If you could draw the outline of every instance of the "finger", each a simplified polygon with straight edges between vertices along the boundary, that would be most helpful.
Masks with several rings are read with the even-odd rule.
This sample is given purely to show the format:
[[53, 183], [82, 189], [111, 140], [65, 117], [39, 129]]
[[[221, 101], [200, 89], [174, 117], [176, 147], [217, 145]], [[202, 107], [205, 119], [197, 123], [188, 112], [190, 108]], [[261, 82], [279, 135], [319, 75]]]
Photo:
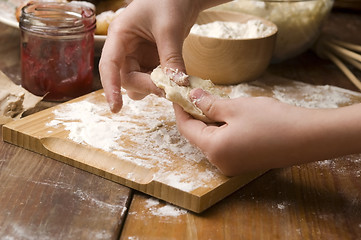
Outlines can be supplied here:
[[175, 34], [171, 34], [175, 31], [170, 31], [165, 34], [160, 34], [160, 37], [156, 40], [158, 48], [158, 53], [160, 58], [160, 62], [162, 67], [165, 71], [165, 72], [170, 78], [172, 80], [179, 85], [184, 86], [188, 86], [189, 84], [188, 76], [185, 74], [186, 70], [184, 62], [182, 55], [183, 36], [178, 36]]
[[140, 100], [144, 99], [147, 95], [148, 94], [145, 94], [133, 91], [127, 90], [126, 92], [129, 98], [131, 98], [133, 100]]
[[109, 104], [110, 108], [112, 112], [119, 112], [122, 106], [121, 85], [120, 70], [121, 66], [125, 59], [125, 46], [123, 43], [121, 34], [109, 27], [107, 38], [103, 47], [101, 57], [99, 64], [99, 69], [101, 82], [105, 92], [106, 98]]
[[179, 131], [184, 137], [190, 141], [190, 143], [198, 147], [203, 151], [206, 151], [210, 139], [213, 139], [212, 136], [219, 128], [215, 126], [209, 126], [203, 122], [194, 118], [183, 110], [178, 104], [173, 104], [174, 109], [176, 117], [176, 121], [177, 127]]
[[[192, 142], [194, 142], [195, 143], [199, 141], [193, 141], [194, 137], [192, 136], [199, 136], [201, 135], [196, 132], [201, 132], [201, 130], [208, 126], [203, 122], [199, 120], [195, 119], [189, 114], [182, 109], [182, 107], [177, 104], [173, 103], [173, 106], [176, 118], [176, 122], [179, 132], [185, 137]], [[192, 129], [196, 130], [195, 132], [190, 130]]]
[[131, 99], [136, 100], [140, 100], [147, 96], [150, 92], [160, 97], [165, 97], [165, 92], [161, 89], [156, 86], [151, 80], [149, 74], [140, 72], [130, 72], [130, 73], [123, 75], [122, 80], [123, 78], [123, 87], [127, 90], [127, 94]]
[[138, 93], [138, 95], [143, 97], [136, 97], [136, 99], [141, 99], [150, 93], [160, 96], [165, 96], [164, 91], [157, 87], [150, 78], [150, 74], [141, 72], [138, 60], [132, 57], [126, 57], [126, 61], [123, 65], [121, 73], [122, 87], [129, 91]]
[[197, 107], [202, 110], [202, 111], [208, 118], [217, 122], [226, 122], [225, 120], [226, 118], [224, 108], [221, 103], [221, 99], [218, 98], [203, 90], [199, 88], [195, 88], [197, 89], [193, 89], [190, 93], [190, 97]]

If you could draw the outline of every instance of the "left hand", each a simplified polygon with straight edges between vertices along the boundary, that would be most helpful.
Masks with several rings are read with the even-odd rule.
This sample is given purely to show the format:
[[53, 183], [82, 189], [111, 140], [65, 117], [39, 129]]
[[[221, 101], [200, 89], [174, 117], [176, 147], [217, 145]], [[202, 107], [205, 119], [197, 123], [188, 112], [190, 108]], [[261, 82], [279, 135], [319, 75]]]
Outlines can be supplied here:
[[113, 112], [118, 112], [122, 106], [122, 100], [120, 91], [121, 87], [125, 88], [130, 98], [137, 100], [144, 98], [147, 94], [152, 93], [161, 96], [165, 93], [153, 84], [148, 73], [160, 64], [164, 67], [177, 69], [181, 72], [186, 72], [182, 56], [182, 50], [183, 42], [189, 32], [197, 17], [200, 10], [195, 0], [134, 0], [130, 4], [109, 26], [107, 39], [103, 49], [99, 67], [102, 84], [108, 101]]

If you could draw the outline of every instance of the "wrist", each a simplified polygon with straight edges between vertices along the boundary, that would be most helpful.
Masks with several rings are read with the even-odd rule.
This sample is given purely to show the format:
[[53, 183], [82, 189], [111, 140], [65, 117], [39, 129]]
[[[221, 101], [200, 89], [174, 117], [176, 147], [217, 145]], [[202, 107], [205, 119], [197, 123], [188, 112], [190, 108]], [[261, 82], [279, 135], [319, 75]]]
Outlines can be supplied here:
[[303, 156], [303, 162], [308, 162], [320, 160], [324, 160], [346, 155], [361, 152], [361, 105], [354, 105], [352, 106], [335, 109], [329, 109], [307, 110], [309, 111], [305, 116], [305, 122], [303, 126], [302, 142], [303, 146], [300, 148], [304, 150], [299, 153]]

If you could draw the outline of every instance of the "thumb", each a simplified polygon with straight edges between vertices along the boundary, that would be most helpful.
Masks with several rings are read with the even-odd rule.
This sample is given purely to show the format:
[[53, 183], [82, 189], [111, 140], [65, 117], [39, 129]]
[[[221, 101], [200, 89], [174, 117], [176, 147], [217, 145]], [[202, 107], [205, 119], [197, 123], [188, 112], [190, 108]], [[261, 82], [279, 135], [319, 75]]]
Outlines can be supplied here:
[[158, 52], [159, 56], [161, 65], [167, 76], [176, 83], [181, 86], [188, 86], [189, 84], [188, 76], [186, 74], [186, 70], [185, 65], [182, 54], [183, 42], [184, 41], [182, 37], [178, 37], [174, 34], [167, 34], [162, 36], [157, 40]]
[[199, 109], [201, 109], [205, 116], [206, 116], [210, 119], [216, 122], [225, 122], [224, 119], [224, 114], [222, 114], [222, 110], [223, 108], [221, 105], [222, 103], [219, 98], [199, 88], [195, 88], [197, 89], [193, 89], [190, 93], [190, 97], [191, 99]]

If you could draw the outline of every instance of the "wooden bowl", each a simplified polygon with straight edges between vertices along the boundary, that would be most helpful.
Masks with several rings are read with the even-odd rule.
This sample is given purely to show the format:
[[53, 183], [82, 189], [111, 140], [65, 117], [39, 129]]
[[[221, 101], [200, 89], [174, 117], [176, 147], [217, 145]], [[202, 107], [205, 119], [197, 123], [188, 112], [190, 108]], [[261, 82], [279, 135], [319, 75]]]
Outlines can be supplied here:
[[255, 79], [263, 73], [269, 65], [273, 52], [276, 40], [277, 26], [271, 22], [258, 17], [241, 13], [222, 11], [205, 11], [199, 14], [196, 24], [204, 24], [215, 21], [238, 22], [245, 23], [251, 19], [260, 19], [265, 25], [270, 26], [274, 29], [270, 35], [262, 38], [246, 39], [226, 39], [206, 37], [190, 33], [186, 39], [183, 46], [183, 55], [188, 74], [200, 77], [204, 79], [210, 79], [213, 83], [225, 85], [228, 84], [237, 84], [241, 82], [250, 81]]

